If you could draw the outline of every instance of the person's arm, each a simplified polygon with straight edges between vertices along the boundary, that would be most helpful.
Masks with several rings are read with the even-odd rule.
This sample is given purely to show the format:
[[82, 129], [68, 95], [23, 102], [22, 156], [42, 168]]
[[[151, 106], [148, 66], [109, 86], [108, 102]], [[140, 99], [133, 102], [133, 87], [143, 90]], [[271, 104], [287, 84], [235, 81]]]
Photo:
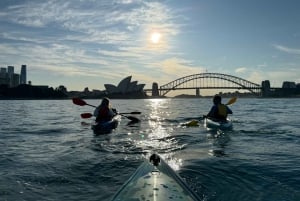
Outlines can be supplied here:
[[111, 109], [114, 114], [114, 115], [118, 114], [118, 111], [114, 108]]
[[114, 108], [109, 108], [108, 112], [108, 116], [113, 117], [117, 114], [117, 110]]
[[216, 106], [215, 105], [211, 107], [211, 109], [207, 115], [207, 117], [215, 117], [216, 110]]
[[227, 114], [233, 114], [232, 110], [227, 106], [226, 105], [227, 110]]
[[93, 113], [94, 116], [97, 117], [99, 113], [99, 107], [96, 107]]

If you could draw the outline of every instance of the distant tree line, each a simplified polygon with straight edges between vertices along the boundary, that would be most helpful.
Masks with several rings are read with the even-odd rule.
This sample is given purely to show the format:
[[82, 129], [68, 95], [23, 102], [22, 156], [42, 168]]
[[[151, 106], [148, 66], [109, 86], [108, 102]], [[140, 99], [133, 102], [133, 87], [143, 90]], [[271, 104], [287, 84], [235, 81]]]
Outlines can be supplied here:
[[21, 84], [16, 87], [11, 88], [6, 85], [0, 85], [0, 99], [57, 99], [66, 98], [68, 97], [64, 90], [65, 88], [61, 86], [55, 89], [51, 88], [53, 87], [43, 86], [34, 86], [25, 84]]
[[105, 97], [114, 98], [145, 98], [148, 96], [144, 92], [136, 93], [138, 92], [133, 93], [119, 94], [120, 93], [109, 94], [105, 91], [101, 91], [97, 90], [89, 91], [88, 87], [81, 91], [71, 91], [69, 92], [65, 86], [61, 85], [55, 88], [50, 87], [46, 86], [33, 86], [29, 84], [22, 84], [15, 87], [10, 87], [7, 85], [2, 84], [0, 87], [0, 99], [65, 99], [75, 97], [97, 99]]

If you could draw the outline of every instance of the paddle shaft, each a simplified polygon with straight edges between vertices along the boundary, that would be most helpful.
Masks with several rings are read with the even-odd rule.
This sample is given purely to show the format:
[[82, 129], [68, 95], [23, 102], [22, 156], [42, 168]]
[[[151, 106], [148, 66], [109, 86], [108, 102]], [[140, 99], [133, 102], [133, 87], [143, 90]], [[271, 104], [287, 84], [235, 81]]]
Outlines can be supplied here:
[[[79, 98], [73, 98], [72, 100], [74, 104], [82, 106], [86, 105], [96, 108], [96, 106], [86, 103], [85, 101]], [[140, 112], [132, 112], [130, 113], [119, 113], [119, 115], [120, 115], [127, 118], [132, 121], [137, 122], [141, 121], [137, 118], [131, 116], [127, 116], [123, 114], [140, 114]], [[89, 113], [84, 113], [86, 114], [81, 114], [81, 117], [84, 118], [89, 118], [93, 116], [93, 115]]]
[[96, 108], [96, 106], [92, 105], [86, 103], [86, 105]]
[[[93, 115], [94, 114], [88, 113], [82, 113], [81, 116], [83, 118], [91, 118]], [[140, 112], [133, 112], [129, 113], [116, 113], [122, 116], [126, 116], [123, 114], [140, 114]]]
[[[141, 121], [137, 118], [132, 116], [127, 116], [121, 113], [118, 114], [134, 122], [138, 122]], [[94, 114], [88, 113], [82, 113], [81, 116], [83, 118], [91, 118], [93, 115]]]
[[[72, 100], [74, 104], [81, 106], [85, 106], [86, 105], [96, 108], [96, 106], [86, 103], [85, 101], [79, 98], [73, 98]], [[141, 112], [134, 111], [136, 112], [129, 112], [123, 113], [119, 113], [120, 115], [123, 114], [141, 114]]]

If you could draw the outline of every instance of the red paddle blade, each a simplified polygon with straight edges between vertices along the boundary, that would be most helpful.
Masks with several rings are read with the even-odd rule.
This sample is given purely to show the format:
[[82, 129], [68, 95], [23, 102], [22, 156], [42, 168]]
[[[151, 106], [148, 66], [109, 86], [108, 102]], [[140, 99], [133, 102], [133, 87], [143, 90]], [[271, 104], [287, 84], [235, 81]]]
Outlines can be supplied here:
[[93, 115], [90, 113], [82, 113], [81, 116], [83, 118], [91, 118]]
[[74, 104], [82, 106], [86, 105], [86, 102], [83, 100], [79, 98], [73, 98], [72, 100]]

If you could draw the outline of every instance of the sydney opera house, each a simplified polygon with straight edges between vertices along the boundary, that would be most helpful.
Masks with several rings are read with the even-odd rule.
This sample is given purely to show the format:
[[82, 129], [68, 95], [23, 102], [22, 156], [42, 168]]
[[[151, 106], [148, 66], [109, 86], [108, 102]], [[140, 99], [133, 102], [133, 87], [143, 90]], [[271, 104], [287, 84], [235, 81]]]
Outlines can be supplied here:
[[104, 85], [106, 92], [109, 97], [121, 97], [119, 98], [126, 97], [126, 98], [130, 97], [134, 98], [139, 97], [146, 97], [146, 95], [144, 91], [143, 90], [145, 86], [145, 84], [138, 84], [138, 82], [136, 81], [131, 81], [132, 76], [128, 76], [119, 82], [120, 83], [116, 86], [112, 84], [106, 84]]

